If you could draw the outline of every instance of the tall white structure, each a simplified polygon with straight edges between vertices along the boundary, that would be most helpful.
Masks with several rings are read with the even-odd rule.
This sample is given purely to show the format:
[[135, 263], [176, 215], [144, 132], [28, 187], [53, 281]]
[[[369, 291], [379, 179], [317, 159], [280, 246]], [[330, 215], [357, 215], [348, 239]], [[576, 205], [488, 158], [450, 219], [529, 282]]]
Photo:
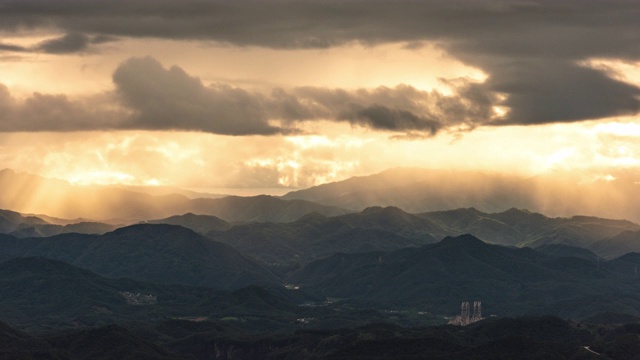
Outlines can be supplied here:
[[461, 302], [461, 311], [459, 315], [449, 321], [449, 324], [456, 325], [465, 326], [483, 319], [482, 314], [482, 306], [480, 301], [473, 301], [473, 309], [471, 313], [470, 302]]

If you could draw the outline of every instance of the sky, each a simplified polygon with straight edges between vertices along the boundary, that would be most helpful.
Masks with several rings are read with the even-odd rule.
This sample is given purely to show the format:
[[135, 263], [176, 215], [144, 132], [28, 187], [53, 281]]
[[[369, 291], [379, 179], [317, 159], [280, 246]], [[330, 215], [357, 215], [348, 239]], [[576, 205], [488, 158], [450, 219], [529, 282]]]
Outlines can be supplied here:
[[0, 168], [63, 179], [75, 184], [161, 185], [240, 194], [284, 192], [399, 167], [474, 170], [523, 175], [579, 173], [584, 181], [616, 178], [619, 174], [640, 173], [640, 1], [539, 1], [277, 0], [273, 1], [135, 0], [0, 0]]

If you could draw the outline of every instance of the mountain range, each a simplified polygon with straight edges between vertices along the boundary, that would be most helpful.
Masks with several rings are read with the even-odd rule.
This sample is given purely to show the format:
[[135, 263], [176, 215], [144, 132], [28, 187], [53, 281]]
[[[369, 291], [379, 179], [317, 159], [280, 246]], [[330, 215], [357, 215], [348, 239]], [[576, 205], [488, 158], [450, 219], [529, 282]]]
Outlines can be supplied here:
[[572, 174], [552, 174], [547, 176], [525, 177], [467, 171], [396, 168], [369, 176], [357, 177], [291, 192], [279, 198], [266, 196], [239, 197], [205, 194], [162, 188], [155, 191], [137, 187], [99, 186], [76, 186], [64, 181], [15, 172], [9, 169], [0, 170], [0, 186], [6, 193], [0, 200], [0, 207], [27, 214], [44, 214], [61, 218], [82, 218], [120, 224], [163, 218], [188, 213], [217, 216], [227, 221], [265, 221], [288, 222], [314, 211], [327, 216], [332, 216], [361, 211], [372, 206], [395, 206], [411, 213], [420, 213], [472, 207], [491, 213], [503, 211], [510, 208], [526, 209], [556, 217], [566, 217], [578, 214], [604, 218], [623, 219], [640, 222], [640, 205], [632, 199], [640, 198], [640, 188], [633, 173], [586, 180]]
[[288, 284], [316, 299], [337, 298], [353, 301], [359, 307], [421, 308], [436, 313], [450, 313], [457, 303], [465, 299], [481, 299], [487, 304], [486, 310], [504, 315], [551, 314], [578, 319], [602, 312], [624, 309], [625, 314], [640, 315], [640, 285], [635, 280], [640, 259], [634, 252], [609, 261], [585, 258], [585, 254], [566, 246], [560, 254], [526, 248], [517, 248], [488, 244], [471, 235], [448, 237], [436, 243], [389, 250], [346, 253], [340, 252], [315, 260], [309, 260], [287, 269], [267, 266], [228, 246], [176, 225], [142, 224], [122, 228], [104, 235], [66, 234], [52, 237], [19, 239], [6, 235], [0, 237], [0, 257], [6, 259], [29, 256], [39, 256], [65, 262], [111, 278], [123, 277], [146, 282], [210, 287], [225, 290], [254, 285], [265, 286], [279, 294], [285, 292], [283, 285]]
[[19, 257], [0, 263], [0, 284], [3, 289], [0, 299], [3, 320], [17, 326], [40, 332], [58, 328], [79, 328], [120, 322], [143, 321], [156, 321], [169, 318], [184, 319], [217, 319], [231, 316], [275, 322], [279, 321], [290, 327], [291, 320], [305, 310], [256, 286], [252, 286], [229, 292], [204, 287], [151, 283], [122, 278], [107, 278], [63, 262], [39, 257]]
[[564, 317], [581, 318], [595, 313], [625, 309], [625, 313], [634, 314], [640, 310], [640, 283], [635, 281], [637, 273], [622, 264], [638, 264], [637, 258], [621, 258], [599, 263], [575, 257], [550, 256], [529, 248], [519, 249], [487, 244], [469, 234], [457, 237], [449, 237], [437, 243], [414, 249], [403, 249], [387, 252], [375, 252], [359, 254], [338, 254], [311, 263], [294, 274], [289, 281], [311, 291], [316, 291], [327, 297], [354, 299], [368, 304], [375, 303], [390, 306], [421, 307], [442, 313], [451, 308], [452, 299], [482, 299], [488, 312], [504, 315], [529, 314], [553, 314]]
[[[498, 213], [486, 213], [473, 208], [415, 214], [411, 214], [395, 207], [371, 207], [360, 212], [331, 217], [327, 217], [316, 213], [308, 214], [293, 222], [287, 223], [263, 223], [237, 224], [227, 229], [219, 228], [203, 233], [216, 240], [228, 244], [240, 251], [270, 264], [287, 265], [299, 262], [303, 263], [340, 252], [351, 253], [381, 250], [385, 251], [434, 243], [446, 236], [472, 234], [486, 242], [500, 245], [533, 248], [552, 244], [572, 246], [591, 250], [601, 257], [610, 258], [634, 251], [640, 251], [640, 225], [626, 220], [614, 220], [582, 216], [575, 216], [567, 218], [552, 218], [525, 210], [511, 209]], [[176, 224], [188, 227], [192, 226], [189, 220], [176, 217], [171, 220]], [[208, 219], [213, 224], [219, 223], [221, 219]], [[204, 228], [199, 223], [193, 230]]]
[[9, 236], [0, 237], [0, 258], [39, 256], [57, 260], [94, 271], [100, 275], [112, 277], [126, 277], [144, 281], [215, 287], [221, 289], [235, 289], [250, 285], [279, 285], [279, 279], [262, 265], [241, 254], [229, 246], [199, 235], [189, 229], [172, 225], [161, 225], [141, 224], [122, 228], [104, 235], [92, 235], [72, 233], [45, 238], [29, 238], [19, 239]]
[[[572, 246], [587, 249], [604, 258], [617, 257], [629, 252], [640, 252], [640, 225], [624, 220], [615, 220], [584, 216], [579, 216], [551, 218], [541, 214], [513, 208], [499, 213], [486, 213], [474, 208], [463, 208], [453, 210], [411, 214], [395, 207], [370, 207], [361, 212], [328, 217], [317, 212], [311, 212], [291, 222], [229, 222], [213, 215], [198, 215], [191, 213], [143, 222], [149, 224], [167, 224], [183, 226], [212, 239], [232, 246], [241, 252], [271, 265], [284, 266], [307, 262], [341, 252], [351, 253], [380, 250], [384, 251], [433, 243], [447, 236], [471, 234], [489, 243], [521, 247], [525, 246], [536, 248], [552, 244]], [[40, 217], [22, 215], [13, 211], [0, 210], [0, 233], [7, 233], [20, 238], [49, 236], [66, 233], [104, 234], [120, 226], [93, 222], [83, 222], [60, 225], [49, 224]], [[262, 206], [263, 201], [279, 200], [272, 198], [242, 198], [249, 208]]]
[[[631, 359], [640, 349], [639, 324], [602, 325], [586, 322], [569, 322], [552, 316], [508, 318], [491, 318], [463, 327], [454, 326], [404, 327], [389, 323], [376, 323], [343, 328], [298, 328], [296, 332], [291, 331], [294, 319], [313, 322], [329, 313], [324, 310], [295, 306], [256, 287], [245, 288], [229, 293], [203, 288], [151, 284], [122, 279], [108, 279], [57, 261], [40, 258], [17, 258], [0, 264], [0, 283], [3, 288], [0, 298], [3, 317], [31, 330], [28, 334], [0, 321], [0, 357], [15, 359], [184, 359], [359, 358], [374, 359], [403, 358], [472, 359], [517, 358], [522, 359], [554, 358], [595, 359], [598, 353], [610, 359]], [[442, 247], [466, 243], [476, 255], [475, 245], [483, 246], [472, 238], [456, 238], [443, 242]], [[290, 329], [285, 333], [273, 334], [284, 327]], [[631, 318], [609, 314], [607, 318]], [[495, 246], [496, 254], [504, 251]], [[120, 324], [110, 323], [120, 319]], [[266, 328], [264, 322], [271, 319]]]
[[192, 199], [184, 195], [175, 193], [159, 195], [154, 195], [118, 187], [92, 186], [75, 186], [65, 181], [40, 177], [6, 169], [0, 171], [0, 187], [3, 191], [3, 195], [0, 199], [0, 208], [9, 209], [22, 213], [33, 214], [45, 214], [65, 219], [83, 218], [118, 224], [128, 224], [140, 221], [168, 217], [178, 214], [193, 213], [218, 216], [228, 221], [292, 221], [307, 213], [316, 212], [329, 216], [345, 214], [349, 211], [335, 207], [322, 205], [302, 200], [293, 200], [289, 201], [265, 195], [250, 197], [231, 196], [219, 198], [200, 198]]
[[[289, 193], [281, 198], [269, 196], [212, 196], [118, 187], [84, 187], [6, 170], [0, 171], [0, 208], [0, 230], [0, 346], [0, 357], [21, 358], [85, 359], [92, 358], [207, 359], [216, 358], [386, 358], [393, 356], [442, 358], [490, 358], [497, 353], [512, 358], [591, 358], [598, 352], [609, 358], [624, 359], [640, 348], [640, 327], [619, 324], [640, 319], [640, 228], [636, 202], [620, 200], [618, 193], [624, 179], [547, 187], [547, 179], [510, 177], [470, 172], [394, 169], [383, 173]], [[481, 301], [486, 319], [465, 328], [442, 325], [466, 302]], [[509, 320], [505, 316], [529, 316]], [[581, 190], [591, 194], [580, 199]]]
[[637, 174], [623, 174], [605, 179], [585, 179], [570, 173], [551, 174], [543, 176], [527, 177], [470, 171], [436, 170], [416, 168], [394, 168], [374, 175], [350, 178], [346, 180], [315, 186], [307, 189], [290, 192], [281, 198], [288, 200], [299, 199], [356, 211], [373, 206], [395, 206], [412, 213], [417, 213], [473, 207], [489, 212], [500, 212], [510, 208], [523, 208], [557, 217], [564, 217], [579, 214], [640, 222], [640, 205], [635, 199], [640, 198], [640, 188], [637, 184]]

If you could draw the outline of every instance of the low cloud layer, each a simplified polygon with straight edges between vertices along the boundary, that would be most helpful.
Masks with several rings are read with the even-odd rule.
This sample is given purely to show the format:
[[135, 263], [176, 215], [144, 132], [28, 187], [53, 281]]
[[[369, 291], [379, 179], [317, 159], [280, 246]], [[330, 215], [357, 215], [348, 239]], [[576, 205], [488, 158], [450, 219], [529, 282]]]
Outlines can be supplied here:
[[117, 128], [121, 122], [126, 120], [128, 111], [113, 104], [108, 96], [83, 99], [71, 99], [64, 95], [55, 95], [36, 93], [24, 99], [15, 99], [6, 86], [0, 84], [0, 132], [33, 131], [65, 131], [96, 130]]
[[[633, 1], [555, 1], [551, 0], [523, 1], [486, 0], [482, 1], [424, 1], [402, 0], [303, 1], [289, 0], [265, 1], [156, 1], [152, 7], [144, 0], [63, 0], [55, 1], [27, 0], [0, 0], [0, 29], [7, 31], [55, 27], [68, 35], [43, 42], [35, 50], [56, 53], [84, 51], [104, 39], [119, 37], [208, 40], [240, 46], [257, 46], [280, 49], [327, 48], [356, 42], [366, 44], [401, 42], [417, 46], [422, 42], [434, 43], [466, 64], [480, 68], [489, 75], [482, 93], [498, 93], [505, 96], [504, 106], [511, 110], [505, 118], [492, 124], [533, 124], [580, 121], [622, 115], [636, 114], [640, 108], [640, 88], [611, 77], [605, 70], [588, 68], [580, 65], [585, 60], [600, 58], [636, 61], [640, 60], [640, 3]], [[404, 109], [375, 104], [361, 108], [348, 110], [344, 117], [349, 121], [379, 128], [413, 128], [435, 132], [444, 120]], [[275, 127], [264, 125], [264, 115], [255, 114], [241, 124], [211, 125], [213, 130], [240, 134], [262, 122], [264, 127], [257, 132], [280, 132]], [[219, 88], [218, 96], [232, 96], [225, 105], [240, 104], [248, 99], [247, 94]], [[0, 44], [0, 51], [23, 51], [21, 47], [10, 44]], [[200, 109], [201, 117], [191, 121], [199, 123], [210, 110]], [[144, 124], [149, 120], [142, 116], [137, 122]], [[476, 119], [473, 123], [485, 123], [484, 119]]]
[[156, 60], [148, 57], [130, 59], [119, 66], [113, 76], [117, 91], [123, 103], [135, 110], [135, 115], [125, 126], [133, 128], [152, 129], [171, 129], [192, 130], [233, 135], [262, 134], [266, 135], [286, 131], [268, 124], [269, 119], [263, 105], [264, 100], [258, 95], [222, 84], [207, 87], [197, 78], [191, 76], [177, 66], [166, 69]]
[[81, 33], [69, 33], [61, 36], [48, 38], [33, 46], [22, 46], [14, 44], [4, 43], [0, 43], [0, 52], [42, 53], [53, 54], [71, 54], [92, 51], [95, 46], [105, 43], [116, 41], [116, 38], [105, 35], [97, 35], [91, 36]]
[[43, 41], [31, 50], [41, 52], [52, 54], [66, 54], [87, 51], [89, 50], [91, 46], [108, 42], [115, 41], [115, 38], [103, 35], [91, 36], [80, 33], [69, 33], [62, 36], [49, 39]]
[[135, 114], [131, 120], [122, 125], [127, 128], [162, 130], [170, 129], [191, 130], [232, 135], [259, 134], [263, 135], [297, 133], [297, 124], [307, 121], [325, 120], [348, 123], [377, 130], [400, 132], [415, 131], [433, 135], [443, 128], [458, 127], [472, 127], [489, 121], [493, 118], [492, 105], [497, 102], [495, 96], [484, 91], [481, 85], [463, 79], [449, 84], [453, 93], [448, 96], [436, 91], [421, 91], [410, 86], [402, 85], [392, 88], [385, 87], [352, 90], [303, 87], [288, 90], [276, 88], [269, 94], [253, 92], [223, 84], [206, 85], [177, 66], [166, 69], [157, 60], [148, 57], [130, 59], [119, 66], [113, 76], [118, 94], [123, 104], [134, 110]]
[[414, 132], [431, 135], [448, 128], [471, 128], [492, 121], [495, 116], [491, 107], [499, 100], [479, 84], [466, 79], [460, 79], [448, 83], [452, 93], [446, 95], [436, 91], [422, 91], [407, 85], [350, 90], [315, 87], [303, 87], [288, 89], [276, 88], [266, 94], [219, 83], [208, 85], [176, 66], [166, 68], [154, 58], [131, 58], [121, 64], [113, 74], [114, 94], [88, 99], [70, 99], [63, 95], [34, 94], [26, 99], [14, 99], [6, 87], [0, 88], [0, 131], [58, 131], [128, 129], [197, 131], [228, 135], [264, 135], [301, 133], [300, 124], [309, 121], [324, 121], [343, 122], [370, 129], [403, 133]]

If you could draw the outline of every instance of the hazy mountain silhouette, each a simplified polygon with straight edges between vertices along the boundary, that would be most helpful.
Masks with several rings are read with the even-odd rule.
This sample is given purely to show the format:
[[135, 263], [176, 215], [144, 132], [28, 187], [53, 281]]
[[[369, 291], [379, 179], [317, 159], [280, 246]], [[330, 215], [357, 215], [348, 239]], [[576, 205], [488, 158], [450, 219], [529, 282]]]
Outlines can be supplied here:
[[326, 206], [300, 200], [288, 201], [269, 196], [240, 197], [234, 196], [214, 199], [208, 198], [191, 199], [186, 196], [178, 194], [151, 195], [146, 193], [127, 190], [117, 186], [74, 186], [64, 181], [15, 172], [7, 169], [0, 171], [0, 189], [3, 189], [3, 195], [0, 199], [0, 208], [10, 209], [21, 213], [42, 213], [52, 216], [64, 218], [76, 218], [80, 217], [121, 224], [144, 220], [150, 220], [188, 213], [217, 216], [227, 221], [292, 221], [307, 213], [316, 212], [329, 216], [344, 214], [348, 211], [336, 207]]
[[282, 198], [308, 200], [322, 204], [340, 207], [358, 211], [370, 206], [397, 206], [411, 213], [415, 213], [473, 207], [490, 212], [500, 212], [510, 208], [522, 208], [555, 216], [568, 216], [576, 214], [585, 214], [611, 218], [625, 219], [640, 222], [640, 203], [634, 200], [640, 197], [640, 187], [635, 185], [636, 177], [631, 175], [619, 174], [617, 179], [610, 181], [598, 180], [587, 184], [572, 173], [561, 173], [527, 178], [470, 171], [436, 170], [409, 168], [395, 168], [374, 175], [359, 177], [355, 177], [342, 181], [320, 185], [307, 189], [288, 193]]
[[[370, 207], [361, 212], [330, 217], [315, 213], [308, 214], [291, 223], [264, 223], [238, 224], [225, 231], [213, 230], [206, 234], [216, 240], [230, 245], [242, 252], [270, 264], [282, 265], [306, 262], [339, 253], [348, 253], [395, 250], [405, 247], [416, 247], [435, 242], [447, 236], [471, 234], [486, 242], [510, 246], [521, 246], [537, 247], [550, 244], [555, 244], [586, 248], [597, 241], [627, 230], [640, 229], [640, 225], [628, 221], [579, 216], [567, 218], [551, 218], [524, 210], [512, 209], [499, 213], [485, 213], [473, 208], [417, 214], [410, 214], [396, 207]], [[206, 218], [202, 217], [203, 224], [193, 224], [195, 230], [205, 225]], [[182, 220], [181, 225], [189, 226], [188, 222]], [[212, 226], [218, 222], [214, 220]]]
[[614, 258], [632, 252], [640, 253], [640, 231], [630, 231], [628, 230], [611, 237], [592, 243], [589, 248], [595, 252], [606, 258]]
[[349, 211], [336, 207], [320, 205], [312, 202], [300, 200], [293, 200], [289, 201], [266, 195], [260, 195], [249, 197], [230, 196], [218, 199], [197, 199], [191, 200], [189, 205], [193, 212], [206, 215], [213, 215], [228, 221], [288, 222], [293, 221], [306, 214], [316, 212], [326, 216], [335, 216], [348, 213]]
[[25, 215], [15, 212], [7, 210], [0, 210], [0, 233], [10, 234], [19, 237], [40, 237], [57, 235], [63, 233], [68, 233], [75, 232], [89, 234], [102, 234], [114, 230], [119, 226], [115, 225], [93, 222], [83, 222], [71, 223], [64, 225], [52, 224], [38, 216]]
[[439, 226], [428, 220], [407, 213], [397, 208], [388, 208], [370, 208], [360, 213], [331, 217], [327, 217], [317, 213], [311, 213], [291, 223], [256, 223], [236, 226], [224, 232], [213, 231], [207, 234], [216, 240], [230, 245], [242, 252], [270, 264], [284, 265], [308, 261], [328, 256], [338, 252], [353, 253], [380, 250], [386, 251], [407, 247], [414, 247], [434, 242], [443, 235]]
[[192, 230], [201, 234], [206, 234], [212, 232], [218, 232], [227, 230], [233, 226], [230, 223], [217, 217], [208, 215], [198, 215], [191, 213], [173, 216], [162, 219], [145, 221], [145, 223], [154, 224], [161, 224], [178, 225]]
[[640, 225], [624, 220], [613, 220], [594, 217], [580, 216], [550, 218], [544, 215], [514, 208], [498, 213], [486, 213], [473, 208], [462, 209], [416, 214], [417, 216], [429, 219], [443, 227], [449, 235], [472, 234], [480, 238], [484, 241], [504, 245], [537, 247], [547, 244], [560, 244], [581, 247], [587, 247], [596, 241], [619, 234], [624, 231], [640, 229]]
[[20, 227], [38, 225], [44, 225], [48, 224], [46, 221], [38, 217], [32, 216], [24, 216], [21, 214], [13, 211], [7, 210], [0, 210], [0, 233], [10, 233], [20, 229]]
[[52, 224], [28, 226], [23, 224], [16, 230], [8, 234], [21, 238], [30, 237], [45, 237], [68, 233], [96, 234], [100, 235], [114, 230], [120, 227], [119, 225], [115, 225], [96, 222], [82, 222], [78, 223], [65, 225], [54, 225]]

